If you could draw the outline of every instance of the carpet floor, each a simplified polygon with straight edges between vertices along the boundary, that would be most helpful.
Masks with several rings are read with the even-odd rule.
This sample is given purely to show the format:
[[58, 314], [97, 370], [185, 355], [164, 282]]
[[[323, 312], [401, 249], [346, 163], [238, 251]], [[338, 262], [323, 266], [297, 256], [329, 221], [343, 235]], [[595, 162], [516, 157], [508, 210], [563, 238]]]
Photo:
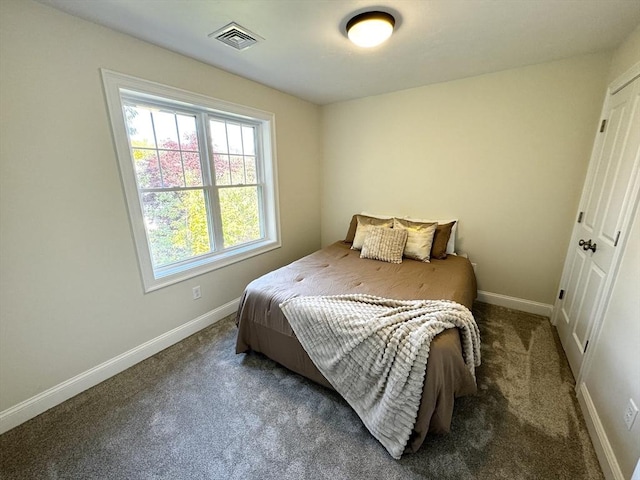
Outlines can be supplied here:
[[236, 328], [231, 316], [0, 436], [0, 479], [12, 479], [443, 479], [599, 479], [603, 477], [575, 397], [574, 381], [554, 328], [546, 318], [476, 302], [474, 313], [482, 334], [482, 366], [477, 369], [478, 395], [457, 399], [451, 432], [447, 435], [428, 436], [420, 451], [395, 461], [369, 433], [341, 396], [282, 368], [260, 354], [234, 354]]

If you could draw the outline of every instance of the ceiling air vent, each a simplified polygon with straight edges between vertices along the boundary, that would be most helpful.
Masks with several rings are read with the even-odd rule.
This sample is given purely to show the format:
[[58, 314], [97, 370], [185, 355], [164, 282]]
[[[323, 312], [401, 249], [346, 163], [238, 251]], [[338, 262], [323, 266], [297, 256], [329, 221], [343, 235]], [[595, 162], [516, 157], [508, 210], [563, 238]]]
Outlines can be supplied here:
[[246, 49], [257, 43], [259, 41], [264, 39], [245, 28], [233, 22], [224, 27], [208, 35], [208, 36], [216, 39], [229, 46], [241, 51]]

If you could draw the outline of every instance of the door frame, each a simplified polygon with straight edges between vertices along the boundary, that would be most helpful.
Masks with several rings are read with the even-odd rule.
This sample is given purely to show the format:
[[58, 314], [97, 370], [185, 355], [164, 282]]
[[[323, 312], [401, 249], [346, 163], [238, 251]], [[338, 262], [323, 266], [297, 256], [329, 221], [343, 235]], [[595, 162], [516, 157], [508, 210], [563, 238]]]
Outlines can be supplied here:
[[[628, 202], [623, 217], [620, 239], [612, 260], [611, 266], [604, 284], [602, 293], [594, 312], [594, 321], [589, 339], [589, 342], [592, 346], [584, 355], [576, 381], [576, 390], [578, 390], [592, 363], [593, 353], [601, 335], [604, 315], [607, 309], [611, 295], [613, 285], [619, 269], [622, 256], [627, 244], [631, 223], [638, 208], [640, 197], [640, 155], [637, 155], [632, 175], [632, 185]], [[575, 218], [576, 224], [579, 212], [583, 210], [587, 195], [586, 186], [593, 181], [597, 166], [595, 161], [598, 157], [605, 137], [598, 137], [601, 123], [609, 109], [612, 96], [626, 86], [635, 80], [640, 82], [640, 61], [608, 85], [603, 106], [596, 129], [586, 177], [583, 185], [578, 210]], [[570, 240], [564, 260], [563, 271], [558, 292], [566, 284], [570, 271], [568, 260], [574, 248]], [[557, 295], [554, 305], [552, 319], [552, 325], [557, 326], [562, 300]], [[575, 224], [570, 239], [574, 238]]]

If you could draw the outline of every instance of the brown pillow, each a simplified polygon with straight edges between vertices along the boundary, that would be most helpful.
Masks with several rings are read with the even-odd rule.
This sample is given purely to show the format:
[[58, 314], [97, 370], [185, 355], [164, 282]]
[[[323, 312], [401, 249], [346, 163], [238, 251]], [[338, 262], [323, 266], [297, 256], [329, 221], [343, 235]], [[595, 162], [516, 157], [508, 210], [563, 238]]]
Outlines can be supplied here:
[[387, 226], [391, 227], [393, 224], [393, 219], [385, 219], [363, 215], [353, 215], [349, 228], [347, 235], [344, 241], [347, 243], [353, 243], [355, 236], [357, 228], [358, 222], [358, 218], [360, 218], [362, 223], [378, 226]]
[[431, 250], [431, 259], [445, 259], [447, 256], [446, 250], [447, 246], [451, 233], [453, 227], [456, 222], [455, 221], [445, 224], [438, 224], [434, 237]]

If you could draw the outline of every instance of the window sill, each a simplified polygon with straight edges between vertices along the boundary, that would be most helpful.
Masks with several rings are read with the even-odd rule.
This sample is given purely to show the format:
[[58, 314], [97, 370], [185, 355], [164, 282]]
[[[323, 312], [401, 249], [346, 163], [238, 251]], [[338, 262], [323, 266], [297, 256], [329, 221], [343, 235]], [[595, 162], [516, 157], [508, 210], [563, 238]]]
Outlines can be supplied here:
[[177, 267], [168, 268], [162, 269], [159, 273], [157, 270], [152, 273], [152, 277], [148, 278], [144, 274], [144, 284], [145, 294], [183, 281], [248, 259], [276, 249], [281, 247], [281, 242], [273, 240], [267, 240], [261, 242], [243, 246], [220, 254], [198, 258]]

